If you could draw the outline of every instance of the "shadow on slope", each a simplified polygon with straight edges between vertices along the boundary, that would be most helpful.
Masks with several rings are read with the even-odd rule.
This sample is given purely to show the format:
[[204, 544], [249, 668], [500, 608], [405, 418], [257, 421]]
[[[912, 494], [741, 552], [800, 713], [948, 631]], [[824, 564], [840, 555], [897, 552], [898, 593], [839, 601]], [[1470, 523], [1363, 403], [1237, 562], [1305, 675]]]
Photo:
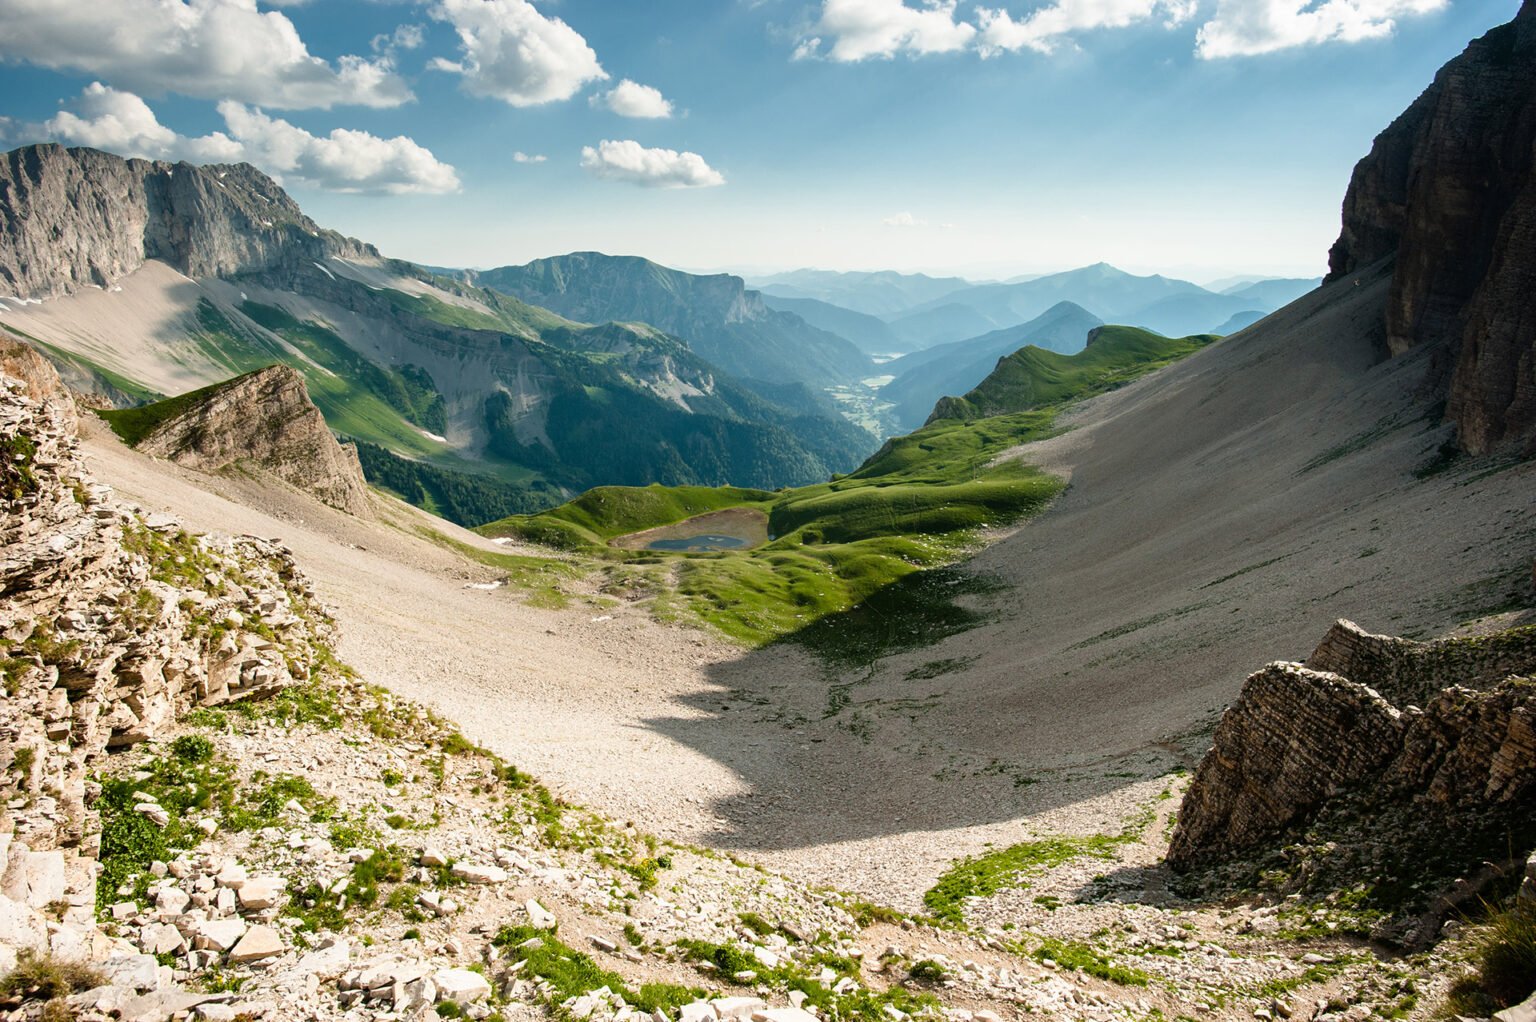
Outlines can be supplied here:
[[[1527, 590], [1536, 529], [1528, 497], [1533, 465], [1482, 461], [1427, 473], [1449, 432], [1419, 393], [1428, 353], [1383, 362], [1379, 339], [1387, 276], [1379, 266], [1314, 293], [1229, 340], [1143, 380], [1080, 406], [1064, 434], [1020, 448], [1016, 456], [1072, 480], [1056, 506], [971, 560], [954, 578], [987, 580], [955, 601], [975, 628], [935, 628], [934, 643], [850, 662], [815, 656], [812, 630], [711, 668], [712, 688], [685, 698], [686, 711], [647, 726], [730, 767], [747, 789], [712, 803], [725, 825], [717, 844], [768, 852], [1002, 823], [1060, 808], [1186, 765], [1202, 750], [1215, 717], [1257, 664], [1300, 656], [1337, 616], [1351, 616], [1411, 635], [1445, 631]], [[976, 850], [963, 835], [945, 835], [952, 856]]]

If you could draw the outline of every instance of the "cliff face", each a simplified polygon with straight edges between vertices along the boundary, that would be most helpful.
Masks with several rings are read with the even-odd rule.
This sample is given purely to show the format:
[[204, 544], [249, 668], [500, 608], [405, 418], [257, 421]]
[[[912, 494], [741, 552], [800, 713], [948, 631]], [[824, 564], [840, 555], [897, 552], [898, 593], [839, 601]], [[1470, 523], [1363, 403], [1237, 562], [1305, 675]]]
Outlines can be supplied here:
[[1342, 233], [1330, 253], [1330, 281], [1395, 255], [1394, 279], [1386, 315], [1387, 345], [1394, 356], [1421, 344], [1443, 345], [1432, 383], [1448, 398], [1447, 414], [1466, 449], [1477, 454], [1536, 433], [1536, 307], [1528, 300], [1536, 290], [1536, 26], [1536, 0], [1526, 0], [1515, 20], [1474, 41], [1462, 55], [1445, 66], [1422, 96], [1380, 136], [1356, 168], [1344, 203]]
[[[110, 750], [154, 738], [183, 711], [277, 690], [309, 675], [332, 628], [285, 549], [261, 539], [191, 536], [166, 515], [149, 515], [114, 500], [109, 489], [86, 476], [77, 448], [69, 399], [42, 360], [0, 341], [0, 448], [8, 468], [0, 494], [0, 668], [5, 694], [0, 701], [0, 789], [6, 808], [0, 812], [0, 972], [11, 965], [18, 947], [76, 953], [78, 942], [92, 940], [95, 884], [92, 862], [99, 843], [99, 818], [88, 810], [89, 774]], [[45, 906], [67, 903], [60, 927], [42, 916]], [[30, 362], [26, 381], [9, 369]]]
[[355, 446], [340, 444], [331, 433], [317, 407], [311, 402], [302, 376], [290, 366], [275, 365], [215, 387], [166, 420], [135, 445], [141, 451], [204, 471], [216, 471], [237, 462], [254, 463], [336, 508], [359, 517], [371, 516], [366, 486]]
[[15, 149], [0, 159], [0, 294], [27, 299], [56, 297], [90, 285], [106, 288], [150, 258], [161, 259], [191, 277], [225, 276], [274, 268], [286, 262], [319, 260], [331, 255], [378, 255], [371, 247], [317, 227], [273, 181], [248, 165], [211, 166], [128, 160], [94, 150], [45, 144]]
[[[1366, 879], [1397, 875], [1420, 878], [1420, 908], [1437, 884], [1531, 848], [1536, 797], [1536, 634], [1536, 628], [1518, 629], [1485, 638], [1420, 643], [1367, 633], [1341, 620], [1305, 664], [1274, 663], [1248, 678], [1237, 702], [1227, 710], [1186, 794], [1167, 857], [1173, 868], [1185, 872], [1277, 852], [1305, 885], [1308, 872]], [[1311, 847], [1316, 861], [1296, 871]]]

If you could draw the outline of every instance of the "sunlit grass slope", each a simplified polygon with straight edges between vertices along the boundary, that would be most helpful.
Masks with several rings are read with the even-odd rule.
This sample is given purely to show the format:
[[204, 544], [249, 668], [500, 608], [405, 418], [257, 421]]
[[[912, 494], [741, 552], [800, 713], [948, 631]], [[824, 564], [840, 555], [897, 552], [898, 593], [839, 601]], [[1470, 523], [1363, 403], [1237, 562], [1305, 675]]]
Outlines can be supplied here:
[[1083, 398], [1115, 388], [1188, 355], [1218, 339], [1217, 335], [1199, 335], [1172, 339], [1137, 327], [1111, 325], [1095, 329], [1085, 349], [1070, 356], [1028, 345], [1001, 359], [990, 375], [962, 398], [946, 397], [939, 401], [928, 422], [944, 419], [975, 419]]
[[[645, 566], [670, 565], [670, 579], [658, 587], [656, 606], [707, 623], [752, 646], [794, 633], [830, 657], [859, 658], [903, 643], [901, 636], [963, 626], [965, 613], [946, 600], [947, 593], [977, 588], [970, 579], [934, 571], [974, 549], [987, 529], [1010, 524], [1043, 510], [1064, 483], [1002, 452], [1053, 433], [1056, 414], [1064, 405], [1123, 384], [1212, 343], [1211, 336], [1171, 339], [1133, 328], [1105, 327], [1086, 351], [1069, 357], [1030, 347], [1002, 360], [998, 372], [965, 400], [956, 417], [938, 417], [916, 433], [893, 439], [856, 471], [821, 484], [772, 491], [701, 487], [601, 487], [544, 513], [509, 517], [480, 528], [488, 537], [512, 536], [561, 548], [619, 575], [634, 571], [655, 578], [663, 574]], [[732, 507], [758, 508], [769, 515], [770, 543], [750, 551], [670, 553], [619, 550], [607, 544], [617, 536], [676, 523], [700, 514]], [[1009, 404], [1008, 414], [978, 416], [977, 412]], [[859, 635], [882, 627], [893, 634], [873, 640]]]
[[[1017, 462], [990, 464], [1007, 447], [1049, 434], [1053, 414], [1043, 411], [968, 423], [944, 423], [893, 441], [855, 473], [822, 484], [773, 492], [728, 488], [604, 487], [542, 514], [509, 518], [480, 528], [488, 536], [518, 536], [605, 560], [644, 564], [676, 559], [675, 583], [682, 610], [749, 644], [760, 644], [850, 608], [913, 572], [951, 562], [974, 545], [980, 528], [1005, 524], [1043, 508], [1062, 486], [1058, 480]], [[769, 514], [771, 543], [752, 551], [674, 555], [619, 550], [606, 546], [609, 539], [728, 507], [754, 507]]]

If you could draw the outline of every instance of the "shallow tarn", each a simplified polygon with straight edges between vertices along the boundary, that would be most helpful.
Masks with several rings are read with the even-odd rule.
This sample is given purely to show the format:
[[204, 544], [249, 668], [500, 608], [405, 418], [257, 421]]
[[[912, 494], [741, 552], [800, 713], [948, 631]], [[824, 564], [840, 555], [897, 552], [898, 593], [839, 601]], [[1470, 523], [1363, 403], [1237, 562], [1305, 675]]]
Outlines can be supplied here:
[[772, 538], [768, 531], [768, 516], [760, 510], [749, 508], [729, 508], [697, 516], [669, 525], [620, 536], [610, 541], [611, 546], [622, 549], [637, 550], [645, 549], [676, 552], [695, 551], [748, 550], [764, 545]]

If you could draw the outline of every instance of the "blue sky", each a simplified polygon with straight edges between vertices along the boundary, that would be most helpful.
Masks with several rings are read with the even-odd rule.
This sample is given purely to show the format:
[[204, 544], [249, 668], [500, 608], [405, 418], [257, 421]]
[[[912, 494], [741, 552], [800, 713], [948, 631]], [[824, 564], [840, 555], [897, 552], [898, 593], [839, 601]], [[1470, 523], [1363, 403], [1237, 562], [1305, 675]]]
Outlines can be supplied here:
[[1104, 262], [1201, 280], [1241, 272], [1310, 275], [1322, 272], [1350, 169], [1378, 133], [1470, 39], [1514, 16], [1518, 0], [1356, 0], [620, 0], [315, 0], [277, 5], [246, 0], [0, 0], [0, 135], [8, 145], [51, 138], [136, 155], [208, 162], [247, 159], [278, 177], [318, 222], [375, 243], [388, 254], [439, 265], [492, 266], [580, 249], [639, 254], [688, 269], [896, 269], [996, 278]]

